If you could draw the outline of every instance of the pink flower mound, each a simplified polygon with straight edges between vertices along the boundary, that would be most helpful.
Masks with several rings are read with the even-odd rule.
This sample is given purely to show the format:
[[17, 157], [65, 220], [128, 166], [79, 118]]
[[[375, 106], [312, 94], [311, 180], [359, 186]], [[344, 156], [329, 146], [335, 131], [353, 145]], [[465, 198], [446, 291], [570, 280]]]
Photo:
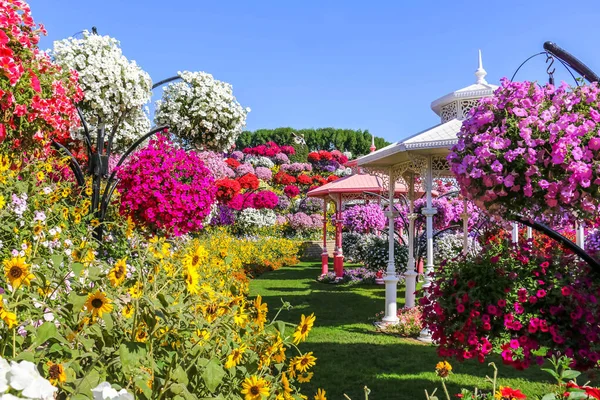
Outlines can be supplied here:
[[264, 190], [266, 191], [261, 191], [255, 194], [253, 201], [254, 208], [259, 209], [268, 208], [266, 209], [271, 209], [275, 208], [278, 204], [279, 200], [278, 196], [272, 191]]
[[229, 166], [225, 161], [222, 155], [211, 151], [204, 151], [197, 153], [198, 158], [203, 161], [205, 166], [210, 170], [215, 179], [230, 178], [235, 177], [235, 173]]
[[378, 204], [367, 204], [365, 205], [357, 205], [343, 211], [342, 216], [343, 223], [350, 231], [361, 233], [369, 233], [381, 230], [386, 226], [386, 218], [382, 209]]
[[264, 181], [270, 181], [272, 178], [272, 172], [269, 168], [263, 167], [256, 167], [255, 172], [256, 176], [260, 179]]
[[503, 79], [502, 85], [491, 98], [482, 99], [472, 111], [470, 118], [464, 121], [456, 143], [448, 159], [464, 194], [475, 201], [478, 206], [503, 215], [523, 213], [530, 217], [542, 218], [550, 222], [560, 220], [564, 217], [590, 220], [598, 216], [599, 202], [597, 194], [600, 187], [600, 170], [595, 166], [600, 158], [600, 141], [599, 128], [600, 118], [599, 89], [597, 83], [571, 88], [564, 84], [557, 88], [551, 85], [541, 88], [531, 82], [513, 82]]
[[148, 146], [133, 155], [129, 163], [117, 172], [120, 180], [118, 188], [121, 193], [121, 214], [130, 216], [138, 223], [148, 227], [153, 230], [160, 230], [176, 236], [201, 230], [204, 219], [208, 216], [211, 206], [215, 200], [216, 189], [213, 176], [195, 152], [188, 152], [175, 147], [161, 135], [149, 142]]

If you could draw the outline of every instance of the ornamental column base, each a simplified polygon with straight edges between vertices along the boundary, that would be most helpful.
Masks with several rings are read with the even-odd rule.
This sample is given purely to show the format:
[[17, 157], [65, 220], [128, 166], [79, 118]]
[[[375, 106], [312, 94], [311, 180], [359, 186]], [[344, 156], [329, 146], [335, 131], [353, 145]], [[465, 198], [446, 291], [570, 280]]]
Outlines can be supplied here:
[[418, 274], [416, 271], [412, 270], [413, 271], [408, 271], [404, 274], [405, 278], [405, 308], [411, 308], [415, 307], [415, 302], [416, 282]]
[[423, 329], [420, 333], [419, 337], [417, 339], [422, 342], [427, 343], [432, 343], [433, 339], [432, 338], [431, 332], [427, 329]]
[[397, 315], [397, 286], [399, 281], [398, 277], [394, 275], [386, 274], [384, 279], [385, 285], [385, 313], [381, 323], [386, 324], [395, 324], [399, 322], [399, 319]]
[[340, 279], [343, 277], [344, 271], [343, 261], [344, 259], [343, 254], [340, 253], [342, 252], [337, 252], [339, 253], [335, 255], [334, 260], [334, 272], [335, 270], [336, 279]]

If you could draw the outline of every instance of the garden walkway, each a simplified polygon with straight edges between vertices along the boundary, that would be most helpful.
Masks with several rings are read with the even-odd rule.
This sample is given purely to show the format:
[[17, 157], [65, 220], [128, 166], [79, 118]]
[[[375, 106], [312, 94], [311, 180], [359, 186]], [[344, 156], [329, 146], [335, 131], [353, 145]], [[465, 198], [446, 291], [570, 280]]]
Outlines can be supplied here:
[[[299, 347], [304, 351], [312, 351], [318, 359], [313, 380], [308, 384], [304, 384], [302, 392], [312, 398], [318, 387], [326, 389], [329, 400], [343, 399], [344, 392], [354, 400], [364, 399], [362, 388], [366, 385], [372, 390], [369, 400], [398, 399], [414, 400], [425, 399], [424, 388], [431, 392], [437, 386], [439, 398], [444, 398], [439, 381], [434, 372], [435, 364], [439, 361], [434, 348], [411, 339], [403, 339], [376, 333], [369, 319], [382, 309], [384, 302], [384, 290], [382, 286], [338, 286], [316, 282], [315, 278], [320, 272], [320, 263], [303, 263], [267, 273], [251, 281], [251, 296], [260, 294], [270, 307], [270, 317], [274, 316], [283, 299], [295, 307], [289, 311], [282, 311], [279, 318], [287, 322], [298, 323], [301, 314], [316, 313], [315, 327], [309, 336], [308, 341]], [[529, 396], [541, 394], [546, 387], [549, 375], [534, 368], [528, 371], [522, 372], [500, 366], [500, 384], [518, 387]], [[461, 387], [477, 386], [491, 389], [490, 385], [482, 385], [486, 374], [492, 375], [492, 368], [475, 362], [458, 363], [451, 361], [454, 370], [448, 386], [451, 392], [458, 393]], [[403, 299], [405, 294], [399, 290], [398, 297]]]

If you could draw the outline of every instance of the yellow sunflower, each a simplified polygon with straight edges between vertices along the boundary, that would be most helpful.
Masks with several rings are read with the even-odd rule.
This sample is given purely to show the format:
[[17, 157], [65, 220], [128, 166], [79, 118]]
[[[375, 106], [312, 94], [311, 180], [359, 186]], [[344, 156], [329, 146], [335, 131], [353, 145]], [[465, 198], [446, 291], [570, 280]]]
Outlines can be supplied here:
[[294, 344], [298, 344], [302, 341], [306, 340], [307, 337], [314, 324], [316, 318], [313, 313], [307, 317], [302, 314], [300, 323], [296, 329], [293, 335], [294, 339]]
[[234, 323], [239, 326], [243, 328], [245, 327], [248, 320], [248, 316], [245, 311], [245, 305], [243, 302], [238, 308], [235, 314], [234, 315]]
[[297, 376], [298, 382], [302, 383], [306, 383], [310, 382], [314, 374], [313, 372], [304, 372]]
[[319, 388], [316, 395], [314, 396], [314, 400], [327, 400], [326, 395], [326, 391], [322, 389]]
[[62, 384], [66, 382], [66, 373], [64, 367], [60, 364], [54, 363], [50, 361], [47, 363], [48, 369], [48, 374], [50, 383], [54, 386], [57, 386], [57, 384]]
[[298, 372], [304, 372], [308, 371], [311, 367], [315, 365], [317, 359], [313, 356], [313, 352], [309, 352], [299, 356], [297, 356], [292, 359], [291, 363]]
[[6, 206], [6, 201], [4, 197], [5, 196], [0, 195], [0, 209], [4, 208], [5, 204]]
[[113, 286], [118, 287], [125, 279], [127, 270], [126, 257], [117, 261], [114, 267], [108, 272], [108, 277], [110, 281]]
[[98, 290], [94, 293], [90, 293], [85, 304], [86, 309], [91, 312], [93, 317], [102, 317], [102, 313], [110, 313], [113, 309], [110, 299], [106, 297], [105, 293], [101, 292]]
[[283, 388], [285, 394], [289, 394], [292, 392], [292, 388], [290, 387], [290, 383], [285, 373], [283, 373], [281, 379], [282, 388]]
[[199, 294], [199, 285], [200, 277], [198, 272], [195, 268], [189, 267], [184, 267], [183, 273], [186, 284], [187, 289], [190, 294]]
[[183, 260], [184, 266], [188, 268], [192, 267], [193, 269], [197, 269], [200, 265], [206, 261], [208, 254], [206, 250], [201, 245], [196, 245], [194, 249], [191, 252], [187, 253]]
[[17, 323], [17, 318], [16, 314], [3, 309], [0, 312], [0, 318], [5, 322], [9, 329], [12, 329]]
[[136, 332], [135, 339], [138, 342], [145, 342], [148, 340], [148, 336], [147, 327], [145, 323], [143, 323], [137, 328]]
[[225, 364], [225, 368], [229, 369], [234, 367], [240, 363], [242, 361], [243, 355], [246, 349], [246, 347], [243, 343], [239, 348], [234, 349], [231, 354], [230, 353]]
[[122, 312], [121, 312], [124, 317], [128, 319], [132, 317], [134, 313], [135, 309], [132, 304], [133, 303], [128, 303], [122, 310]]
[[34, 279], [34, 275], [30, 273], [28, 264], [25, 263], [25, 258], [21, 257], [15, 257], [9, 260], [6, 260], [3, 262], [4, 266], [4, 272], [12, 287], [16, 289], [23, 285], [29, 286], [32, 279]]
[[266, 322], [266, 318], [268, 310], [268, 306], [266, 303], [262, 303], [262, 299], [261, 295], [258, 295], [254, 301], [254, 306], [256, 310], [256, 317], [255, 322], [262, 328]]
[[441, 361], [436, 364], [436, 374], [443, 379], [448, 377], [449, 376], [451, 371], [452, 371], [452, 367], [450, 363], [446, 361]]
[[143, 285], [141, 282], [137, 281], [132, 287], [128, 289], [128, 291], [132, 298], [138, 298], [142, 296], [143, 292]]
[[241, 394], [243, 394], [245, 400], [260, 400], [264, 397], [268, 397], [270, 393], [269, 387], [267, 382], [261, 377], [251, 376], [252, 377], [246, 378], [242, 384]]

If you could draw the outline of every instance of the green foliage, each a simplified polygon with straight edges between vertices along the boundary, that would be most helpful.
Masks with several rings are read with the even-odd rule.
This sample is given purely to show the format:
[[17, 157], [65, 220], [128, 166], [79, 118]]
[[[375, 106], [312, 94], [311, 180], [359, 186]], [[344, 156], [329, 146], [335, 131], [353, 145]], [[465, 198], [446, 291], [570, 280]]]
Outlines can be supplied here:
[[[366, 130], [359, 130], [328, 128], [306, 129], [297, 130], [289, 127], [282, 127], [274, 129], [261, 129], [254, 131], [245, 131], [241, 134], [236, 143], [237, 148], [241, 150], [246, 147], [259, 145], [269, 141], [273, 141], [281, 145], [294, 145], [297, 151], [301, 153], [292, 158], [304, 162], [307, 156], [301, 157], [302, 154], [317, 150], [330, 150], [337, 149], [343, 152], [350, 151], [354, 157], [369, 153], [371, 144], [371, 134]], [[378, 149], [391, 144], [382, 138], [375, 137], [375, 144]], [[303, 137], [307, 146], [302, 146], [295, 143], [295, 136]]]

